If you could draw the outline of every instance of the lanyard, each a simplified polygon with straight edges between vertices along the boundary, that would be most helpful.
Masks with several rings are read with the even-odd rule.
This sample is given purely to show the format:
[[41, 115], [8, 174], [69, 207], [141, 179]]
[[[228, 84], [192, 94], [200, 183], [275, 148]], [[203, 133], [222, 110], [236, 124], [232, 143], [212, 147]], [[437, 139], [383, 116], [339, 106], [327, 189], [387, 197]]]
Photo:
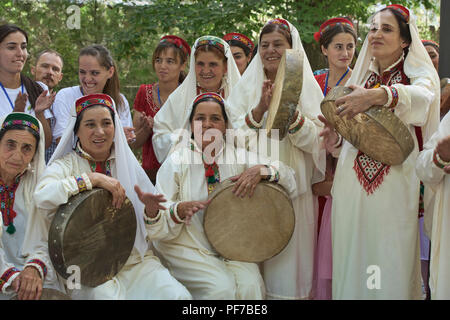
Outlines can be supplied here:
[[162, 105], [160, 95], [159, 82], [157, 86], [157, 91], [159, 106], [160, 108]]
[[[328, 84], [328, 80], [329, 72], [328, 70], [326, 77], [326, 81], [323, 93], [324, 95], [325, 97], [327, 93]], [[346, 75], [350, 69], [348, 66], [346, 71], [341, 77], [336, 84], [337, 87], [339, 84]]]
[[[14, 105], [11, 100], [5, 88], [1, 82], [0, 81], [0, 85], [3, 91], [9, 102], [12, 109], [13, 111], [14, 109]], [[24, 92], [24, 86], [22, 82], [21, 83], [21, 91], [23, 95]]]

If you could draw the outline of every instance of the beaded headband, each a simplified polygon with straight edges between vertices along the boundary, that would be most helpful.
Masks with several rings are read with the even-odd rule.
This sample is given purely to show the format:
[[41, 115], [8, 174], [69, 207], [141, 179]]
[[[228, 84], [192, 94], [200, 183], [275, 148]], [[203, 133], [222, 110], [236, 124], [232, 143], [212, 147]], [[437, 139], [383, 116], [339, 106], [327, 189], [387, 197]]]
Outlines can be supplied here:
[[165, 36], [160, 39], [160, 43], [164, 42], [168, 42], [173, 44], [178, 48], [179, 48], [184, 51], [187, 55], [190, 55], [191, 51], [191, 49], [187, 42], [183, 39], [177, 36], [172, 35], [169, 35]]
[[209, 99], [213, 99], [217, 102], [222, 106], [224, 106], [224, 100], [221, 96], [216, 93], [212, 92], [207, 92], [197, 96], [195, 100], [194, 99], [193, 107], [200, 103]]
[[390, 8], [396, 11], [401, 14], [404, 19], [406, 22], [407, 24], [409, 21], [409, 10], [405, 7], [401, 5], [395, 4], [393, 4], [388, 6], [385, 8]]
[[76, 100], [76, 110], [77, 116], [85, 109], [96, 105], [100, 105], [105, 106], [112, 110], [114, 112], [113, 106], [113, 102], [112, 98], [108, 95], [104, 94], [91, 94], [82, 97]]
[[222, 38], [227, 42], [234, 40], [242, 43], [250, 49], [250, 51], [251, 53], [254, 47], [254, 44], [249, 38], [242, 34], [238, 33], [228, 33]]
[[8, 114], [3, 123], [1, 129], [2, 130], [14, 125], [20, 125], [25, 126], [30, 128], [38, 134], [40, 133], [39, 124], [38, 120], [34, 117], [28, 114], [13, 112], [9, 114]]
[[435, 46], [438, 48], [439, 48], [439, 44], [436, 42], [432, 40], [421, 40], [424, 46], [426, 45], [430, 45]]
[[213, 36], [203, 36], [198, 39], [195, 45], [195, 49], [198, 49], [200, 46], [211, 45], [217, 48], [225, 55], [225, 44], [223, 40], [217, 37]]
[[274, 24], [276, 24], [290, 32], [290, 30], [288, 22], [285, 20], [280, 18], [276, 18], [276, 19], [269, 20], [265, 25]]
[[320, 26], [319, 31], [314, 33], [314, 39], [318, 42], [319, 42], [321, 37], [325, 32], [334, 27], [338, 25], [347, 25], [354, 29], [354, 27], [351, 21], [345, 18], [333, 18], [326, 21]]

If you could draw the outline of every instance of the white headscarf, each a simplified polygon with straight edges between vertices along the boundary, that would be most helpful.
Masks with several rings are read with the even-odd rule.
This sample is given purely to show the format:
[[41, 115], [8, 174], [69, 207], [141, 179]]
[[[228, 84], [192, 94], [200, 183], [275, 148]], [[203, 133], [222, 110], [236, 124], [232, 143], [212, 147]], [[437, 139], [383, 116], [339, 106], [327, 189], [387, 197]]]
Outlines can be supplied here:
[[[426, 143], [437, 129], [439, 125], [440, 95], [440, 82], [439, 77], [425, 48], [421, 42], [415, 20], [411, 10], [409, 10], [409, 28], [411, 36], [411, 43], [409, 46], [409, 51], [404, 61], [404, 72], [408, 78], [412, 81], [419, 78], [428, 79], [432, 84], [434, 89], [434, 98], [430, 106], [430, 111], [428, 114], [428, 118], [425, 124], [422, 128], [423, 136], [423, 142]], [[369, 49], [368, 36], [367, 36], [358, 57], [355, 67], [349, 80], [346, 85], [364, 85], [371, 73], [369, 69], [370, 63], [374, 58], [371, 54]], [[371, 19], [378, 13], [378, 11]]]
[[189, 73], [183, 82], [168, 98], [156, 115], [154, 119], [153, 136], [153, 143], [155, 154], [159, 162], [162, 163], [180, 138], [176, 134], [171, 137], [171, 134], [176, 132], [179, 129], [189, 130], [189, 117], [192, 107], [192, 102], [197, 95], [197, 82], [195, 70], [195, 54], [197, 43], [206, 38], [212, 38], [223, 45], [226, 58], [227, 58], [227, 72], [223, 78], [222, 87], [224, 88], [225, 98], [229, 96], [232, 88], [237, 83], [241, 76], [235, 62], [229, 45], [223, 40], [219, 38], [211, 36], [203, 36], [196, 40], [192, 49], [190, 61]]
[[[113, 98], [110, 99], [113, 101], [115, 132], [114, 138], [115, 160], [115, 172], [118, 174], [116, 178], [124, 188], [127, 196], [132, 203], [135, 211], [137, 223], [136, 237], [134, 245], [142, 257], [148, 249], [148, 244], [146, 240], [146, 230], [143, 217], [145, 206], [139, 199], [134, 189], [134, 185], [139, 185], [143, 192], [157, 193], [156, 189], [149, 179], [131, 150], [128, 145], [121, 122], [118, 116]], [[67, 154], [73, 151], [73, 147], [77, 138], [74, 132], [74, 128], [77, 118], [75, 100], [71, 111], [71, 118], [53, 155], [48, 164], [49, 166], [55, 160], [63, 157]]]
[[[40, 137], [38, 147], [28, 167], [21, 177], [18, 189], [15, 194], [14, 209], [17, 211], [18, 204], [28, 212], [16, 212], [19, 214], [27, 215], [26, 228], [20, 253], [24, 259], [29, 260], [33, 258], [37, 258], [41, 260], [46, 264], [48, 272], [47, 275], [47, 280], [54, 277], [51, 266], [52, 266], [48, 255], [48, 226], [45, 219], [39, 212], [39, 210], [35, 204], [33, 197], [34, 191], [38, 181], [42, 174], [45, 168], [45, 136], [42, 125], [38, 119], [35, 120], [39, 123], [39, 133]], [[2, 126], [8, 114], [0, 119], [0, 127]], [[29, 116], [34, 116], [24, 113], [20, 113]]]
[[[256, 107], [260, 100], [262, 87], [265, 77], [264, 67], [259, 52], [260, 45], [258, 51], [236, 86], [233, 89], [232, 93], [227, 100], [231, 108], [230, 116], [230, 120], [235, 128], [241, 128], [245, 127], [245, 117], [252, 109]], [[320, 104], [323, 99], [323, 94], [320, 87], [315, 79], [306, 54], [303, 47], [298, 30], [292, 24], [287, 21], [292, 39], [292, 49], [296, 50], [303, 53], [303, 79], [302, 90], [297, 107], [301, 113], [322, 128], [323, 124], [316, 117], [321, 114], [320, 108]], [[321, 173], [315, 178], [318, 181], [322, 180], [325, 170], [325, 153], [319, 145], [316, 150], [312, 151], [312, 156], [315, 166]], [[297, 156], [291, 155], [290, 161], [284, 160], [285, 163], [294, 168], [296, 172], [305, 172], [302, 168], [303, 165]], [[297, 174], [296, 176], [298, 189], [301, 189], [310, 184]], [[287, 135], [283, 140], [289, 139]]]

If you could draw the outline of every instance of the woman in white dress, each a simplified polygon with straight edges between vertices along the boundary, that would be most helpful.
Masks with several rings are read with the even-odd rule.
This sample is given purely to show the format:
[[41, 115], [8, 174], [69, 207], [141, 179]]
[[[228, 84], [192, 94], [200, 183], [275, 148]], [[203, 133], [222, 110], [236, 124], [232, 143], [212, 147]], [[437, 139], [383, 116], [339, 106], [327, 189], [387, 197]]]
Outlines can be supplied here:
[[[228, 260], [223, 258], [216, 252], [207, 239], [203, 226], [204, 210], [208, 204], [208, 196], [219, 183], [229, 178], [236, 182], [234, 189], [235, 195], [240, 197], [251, 196], [256, 185], [263, 179], [279, 182], [292, 196], [296, 188], [293, 170], [281, 163], [274, 163], [260, 156], [255, 163], [248, 162], [250, 158], [245, 150], [235, 148], [232, 141], [223, 140], [228, 123], [225, 100], [216, 93], [206, 93], [200, 95], [193, 101], [189, 127], [194, 128], [194, 133], [189, 145], [173, 152], [162, 165], [157, 176], [157, 187], [168, 201], [166, 210], [148, 212], [152, 224], [150, 228], [150, 238], [155, 239], [154, 244], [167, 263], [169, 269], [174, 276], [189, 289], [195, 299], [264, 299], [265, 295], [264, 283], [257, 264]], [[239, 162], [238, 155], [244, 152], [246, 161]], [[214, 138], [207, 137], [212, 133]]]
[[149, 194], [155, 194], [156, 191], [126, 142], [125, 135], [112, 98], [104, 94], [86, 95], [77, 100], [73, 106], [70, 121], [58, 146], [36, 189], [34, 197], [38, 207], [42, 208], [49, 217], [53, 216], [59, 206], [66, 203], [71, 196], [96, 187], [104, 188], [112, 193], [114, 206], [120, 207], [127, 195], [135, 210], [137, 225], [134, 247], [124, 267], [110, 280], [94, 288], [82, 286], [80, 290], [74, 290], [70, 293], [74, 299], [191, 299], [191, 295], [184, 286], [174, 279], [153, 253], [148, 242], [144, 214], [145, 206], [139, 200], [134, 190], [136, 184]]

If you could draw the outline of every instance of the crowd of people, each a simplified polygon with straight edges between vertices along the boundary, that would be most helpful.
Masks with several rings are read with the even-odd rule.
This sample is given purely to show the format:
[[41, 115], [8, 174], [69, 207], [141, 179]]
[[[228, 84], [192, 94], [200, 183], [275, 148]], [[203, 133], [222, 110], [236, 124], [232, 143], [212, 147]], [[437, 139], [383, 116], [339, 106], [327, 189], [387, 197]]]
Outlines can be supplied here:
[[[233, 32], [222, 37], [200, 36], [191, 47], [183, 38], [173, 35], [163, 36], [153, 52], [152, 63], [158, 82], [140, 85], [131, 109], [126, 97], [121, 93], [117, 65], [106, 46], [94, 44], [81, 49], [78, 58], [79, 84], [55, 91], [63, 77], [64, 58], [55, 50], [47, 49], [37, 55], [29, 77], [22, 72], [28, 57], [26, 31], [11, 23], [0, 26], [0, 191], [1, 198], [0, 299], [40, 299], [44, 288], [56, 289], [75, 299], [228, 299], [260, 300], [266, 299], [450, 299], [450, 252], [447, 247], [450, 239], [450, 128], [448, 80], [440, 80], [438, 75], [439, 45], [433, 41], [420, 39], [412, 11], [395, 3], [378, 11], [371, 17], [369, 32], [356, 59], [358, 36], [352, 21], [345, 16], [326, 20], [314, 35], [328, 68], [313, 73], [297, 28], [285, 19], [271, 19], [260, 30], [257, 46], [245, 35]], [[119, 209], [127, 198], [131, 201], [137, 221], [134, 245], [126, 263], [113, 278], [95, 287], [70, 288], [55, 269], [49, 256], [48, 232], [56, 211], [72, 197], [94, 188], [104, 188], [112, 194], [112, 205]], [[228, 178], [234, 182], [233, 194], [239, 198], [252, 197], [257, 184], [264, 180], [281, 185], [290, 198], [295, 216], [293, 233], [287, 245], [276, 255], [258, 264], [223, 258], [208, 241], [203, 222], [210, 195]], [[410, 132], [414, 143], [414, 149], [400, 165], [390, 165], [373, 159], [346, 140], [322, 114], [320, 106], [325, 96], [336, 86], [349, 86], [353, 92], [336, 100], [337, 116], [350, 119], [376, 105], [387, 109], [400, 119]], [[275, 81], [283, 55], [289, 49], [301, 55], [302, 60], [302, 88], [286, 136], [273, 144], [275, 137], [265, 140], [271, 149], [252, 158], [253, 149], [249, 144], [238, 145], [227, 132], [243, 132], [250, 137], [265, 136], [271, 100], [275, 93]], [[142, 162], [138, 161], [132, 150], [142, 150]], [[238, 161], [243, 153], [246, 161]]]

